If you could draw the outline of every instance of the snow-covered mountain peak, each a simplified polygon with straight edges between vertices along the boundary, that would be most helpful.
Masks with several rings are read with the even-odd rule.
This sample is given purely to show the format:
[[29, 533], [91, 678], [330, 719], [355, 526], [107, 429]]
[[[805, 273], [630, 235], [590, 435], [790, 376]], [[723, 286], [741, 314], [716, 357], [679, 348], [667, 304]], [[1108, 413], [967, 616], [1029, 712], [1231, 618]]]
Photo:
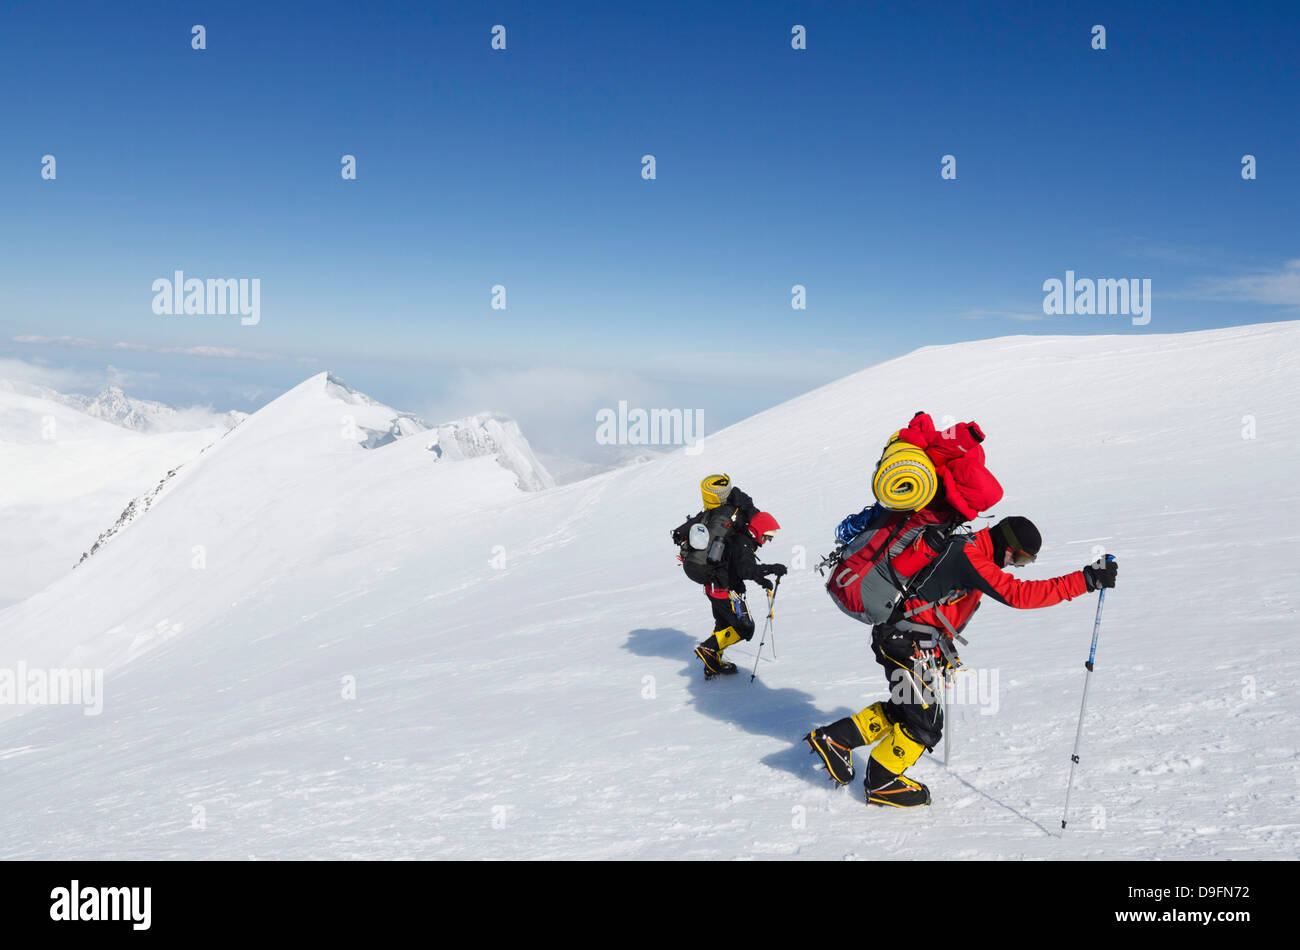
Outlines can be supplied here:
[[351, 388], [340, 378], [331, 373], [326, 372], [310, 378], [305, 384], [316, 385], [318, 380], [323, 380], [321, 384], [325, 393], [341, 402], [352, 404], [380, 406], [384, 405], [365, 394]]
[[[350, 387], [331, 373], [323, 372], [309, 378], [272, 401], [214, 444], [194, 465], [168, 470], [151, 490], [130, 500], [113, 525], [106, 526], [81, 558], [85, 561], [155, 508], [185, 482], [246, 482], [258, 497], [271, 497], [285, 490], [285, 486], [312, 480], [323, 470], [350, 465], [376, 490], [434, 467], [441, 470], [455, 464], [490, 459], [513, 476], [513, 487], [526, 492], [554, 488], [554, 480], [537, 459], [514, 419], [497, 413], [485, 413], [437, 426], [386, 405]], [[366, 451], [384, 449], [402, 441], [405, 447], [386, 452]]]
[[435, 425], [410, 412], [397, 410], [355, 389], [331, 372], [321, 372], [307, 379], [267, 405], [250, 420], [249, 429], [276, 430], [284, 438], [293, 433], [311, 431], [315, 440], [324, 432], [337, 432], [344, 442], [371, 450], [384, 448], [411, 436], [433, 432], [433, 438], [426, 438], [423, 445], [439, 460], [457, 461], [490, 456], [516, 477], [518, 488], [528, 492], [554, 487], [555, 481], [536, 456], [516, 421], [504, 413], [484, 412], [465, 418]]

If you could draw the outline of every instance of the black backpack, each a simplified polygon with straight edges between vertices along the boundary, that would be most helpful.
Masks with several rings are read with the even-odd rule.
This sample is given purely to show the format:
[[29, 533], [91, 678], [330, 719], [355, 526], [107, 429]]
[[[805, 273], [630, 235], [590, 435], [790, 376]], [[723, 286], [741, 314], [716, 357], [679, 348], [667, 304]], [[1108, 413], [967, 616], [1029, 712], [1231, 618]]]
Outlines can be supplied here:
[[698, 584], [728, 588], [729, 580], [726, 568], [726, 541], [740, 520], [740, 511], [734, 505], [723, 505], [703, 512], [688, 523], [687, 536], [681, 543], [679, 549], [683, 569], [687, 577]]

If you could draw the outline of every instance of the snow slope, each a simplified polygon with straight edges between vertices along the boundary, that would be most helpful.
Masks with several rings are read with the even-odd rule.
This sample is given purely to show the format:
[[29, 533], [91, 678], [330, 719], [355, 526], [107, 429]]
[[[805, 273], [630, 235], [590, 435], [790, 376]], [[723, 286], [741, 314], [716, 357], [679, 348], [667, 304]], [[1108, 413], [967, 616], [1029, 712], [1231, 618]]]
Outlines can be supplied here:
[[[839, 381], [706, 438], [701, 455], [680, 454], [531, 494], [491, 455], [442, 461], [420, 433], [368, 450], [340, 434], [340, 403], [317, 376], [253, 416], [178, 477], [149, 513], [74, 573], [0, 615], [0, 670], [18, 663], [106, 667], [103, 715], [55, 705], [0, 719], [0, 857], [440, 857], [831, 858], [1294, 857], [1300, 847], [1297, 609], [1300, 324], [1288, 323], [1170, 336], [1002, 339], [922, 350]], [[990, 464], [1008, 492], [996, 514], [1029, 514], [1045, 534], [1044, 554], [1020, 576], [1044, 577], [1078, 568], [1102, 545], [1120, 558], [1120, 585], [1107, 601], [1069, 833], [1057, 835], [1096, 596], [1036, 612], [982, 606], [962, 655], [998, 700], [955, 712], [952, 766], [927, 755], [913, 772], [933, 789], [935, 805], [913, 812], [867, 809], [859, 785], [831, 789], [798, 737], [884, 695], [884, 677], [869, 655], [867, 630], [834, 610], [811, 569], [841, 516], [869, 501], [868, 476], [884, 438], [919, 408], [983, 424]], [[711, 627], [704, 597], [677, 569], [667, 531], [698, 506], [698, 479], [726, 470], [785, 526], [771, 556], [794, 564], [777, 600], [777, 661], [723, 682], [704, 683], [690, 651]], [[743, 643], [728, 652], [746, 666], [754, 648]]]
[[0, 385], [0, 607], [17, 602], [72, 569], [100, 529], [113, 521], [132, 498], [155, 484], [168, 471], [192, 459], [225, 431], [224, 425], [144, 434], [94, 417], [47, 390], [47, 396], [33, 396]]

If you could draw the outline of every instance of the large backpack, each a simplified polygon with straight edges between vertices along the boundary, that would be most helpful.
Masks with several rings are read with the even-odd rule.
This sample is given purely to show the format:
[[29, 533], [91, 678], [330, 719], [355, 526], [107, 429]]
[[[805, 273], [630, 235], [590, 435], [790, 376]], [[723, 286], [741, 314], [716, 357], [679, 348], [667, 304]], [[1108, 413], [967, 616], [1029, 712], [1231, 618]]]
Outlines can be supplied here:
[[942, 431], [937, 431], [929, 414], [919, 411], [905, 428], [892, 435], [878, 464], [873, 480], [873, 490], [882, 506], [901, 511], [928, 507], [951, 510], [963, 520], [972, 520], [1002, 499], [1004, 490], [987, 467], [983, 443], [985, 436], [978, 424], [973, 421], [954, 425]]
[[697, 584], [729, 587], [725, 555], [727, 538], [741, 521], [739, 509], [735, 506], [725, 504], [703, 512], [689, 523], [686, 539], [680, 544], [679, 555], [685, 575]]
[[838, 607], [859, 621], [875, 625], [888, 620], [918, 574], [933, 561], [943, 546], [939, 539], [945, 539], [957, 525], [944, 521], [931, 508], [913, 512], [896, 512], [877, 506], [869, 512], [861, 531], [823, 564], [831, 569], [826, 587]]

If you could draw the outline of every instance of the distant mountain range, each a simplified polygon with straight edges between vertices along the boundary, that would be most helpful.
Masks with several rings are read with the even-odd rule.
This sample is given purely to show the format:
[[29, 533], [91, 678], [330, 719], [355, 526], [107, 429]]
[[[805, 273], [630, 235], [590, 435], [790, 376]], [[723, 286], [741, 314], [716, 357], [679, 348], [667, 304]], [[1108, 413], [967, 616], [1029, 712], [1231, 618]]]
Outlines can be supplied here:
[[118, 386], [108, 386], [95, 396], [61, 393], [47, 387], [34, 384], [0, 380], [0, 390], [45, 399], [71, 407], [97, 419], [135, 431], [148, 433], [157, 432], [190, 431], [216, 426], [229, 430], [248, 417], [247, 413], [233, 410], [222, 413], [203, 407], [177, 408], [161, 403], [129, 397]]

